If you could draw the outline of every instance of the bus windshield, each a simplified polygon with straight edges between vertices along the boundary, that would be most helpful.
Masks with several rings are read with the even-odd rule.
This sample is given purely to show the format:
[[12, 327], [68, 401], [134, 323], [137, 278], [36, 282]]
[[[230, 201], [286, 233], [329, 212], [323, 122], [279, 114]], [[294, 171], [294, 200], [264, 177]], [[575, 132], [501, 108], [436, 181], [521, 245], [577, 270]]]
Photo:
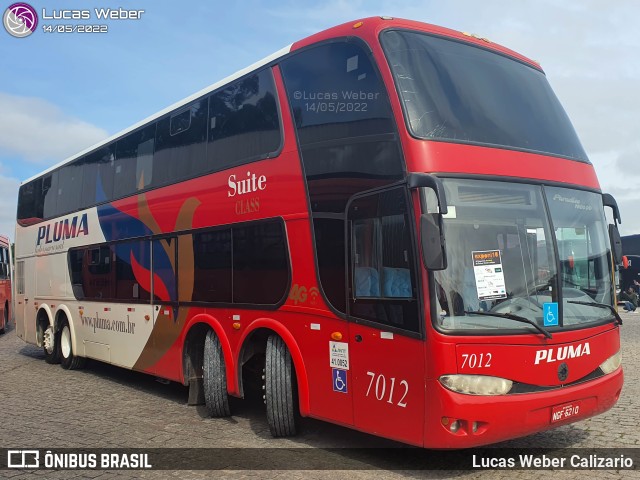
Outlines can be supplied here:
[[[486, 329], [488, 333], [498, 333], [495, 329], [536, 332], [532, 326], [502, 318], [506, 314], [525, 317], [552, 332], [562, 328], [575, 328], [611, 319], [612, 312], [598, 304], [612, 305], [613, 298], [610, 263], [610, 252], [600, 194], [564, 188], [476, 180], [443, 179], [450, 211], [444, 217], [444, 231], [447, 243], [448, 268], [434, 274], [437, 303], [436, 324], [445, 331]], [[559, 317], [543, 319], [544, 303], [559, 303]], [[429, 207], [436, 204], [430, 196], [431, 190], [425, 190], [426, 203]], [[496, 315], [474, 315], [473, 312], [495, 313]]]
[[411, 31], [389, 30], [382, 34], [381, 41], [395, 81], [404, 110], [408, 128], [415, 137], [425, 139], [498, 146], [521, 150], [539, 152], [589, 162], [568, 117], [553, 92], [543, 72], [512, 58], [461, 42]]

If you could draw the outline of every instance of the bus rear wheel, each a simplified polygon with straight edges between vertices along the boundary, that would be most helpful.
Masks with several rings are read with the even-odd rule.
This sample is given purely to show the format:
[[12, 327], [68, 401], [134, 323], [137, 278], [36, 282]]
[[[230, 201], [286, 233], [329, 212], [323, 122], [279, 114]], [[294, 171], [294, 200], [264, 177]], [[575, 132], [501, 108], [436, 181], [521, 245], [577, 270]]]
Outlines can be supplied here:
[[226, 372], [224, 358], [220, 341], [214, 331], [209, 330], [205, 339], [204, 351], [203, 382], [205, 401], [210, 417], [226, 417], [231, 415], [227, 389]]
[[48, 325], [43, 334], [42, 341], [43, 339], [43, 350], [45, 357], [45, 361], [50, 364], [55, 364], [60, 363], [60, 352], [59, 341], [60, 337], [59, 332], [55, 332], [52, 325]]
[[297, 419], [298, 415], [295, 374], [290, 353], [282, 338], [277, 335], [270, 335], [267, 340], [265, 368], [265, 400], [267, 411], [267, 419], [271, 433], [273, 437], [283, 437], [296, 435], [297, 429]]
[[85, 358], [76, 356], [73, 354], [71, 334], [68, 322], [64, 320], [61, 327], [59, 335], [59, 343], [60, 361], [62, 368], [69, 370], [81, 369], [85, 365]]

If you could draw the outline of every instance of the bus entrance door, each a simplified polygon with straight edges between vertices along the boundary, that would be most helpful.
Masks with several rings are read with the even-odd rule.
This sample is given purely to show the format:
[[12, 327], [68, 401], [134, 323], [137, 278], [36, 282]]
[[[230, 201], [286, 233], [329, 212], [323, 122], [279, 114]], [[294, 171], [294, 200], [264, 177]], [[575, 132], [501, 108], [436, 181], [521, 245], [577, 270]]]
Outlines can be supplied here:
[[423, 442], [425, 370], [424, 359], [424, 341], [410, 338], [381, 329], [360, 325], [352, 327], [351, 345], [352, 375], [354, 382], [354, 393], [353, 397], [355, 424], [358, 429], [397, 440], [421, 446]]
[[362, 430], [416, 445], [423, 445], [423, 435], [425, 372], [424, 342], [421, 335], [415, 254], [412, 239], [407, 190], [401, 187], [393, 187], [385, 190], [355, 196], [348, 205], [348, 255], [349, 261], [348, 310], [354, 323], [350, 326], [350, 345], [354, 386], [354, 418], [356, 427]]

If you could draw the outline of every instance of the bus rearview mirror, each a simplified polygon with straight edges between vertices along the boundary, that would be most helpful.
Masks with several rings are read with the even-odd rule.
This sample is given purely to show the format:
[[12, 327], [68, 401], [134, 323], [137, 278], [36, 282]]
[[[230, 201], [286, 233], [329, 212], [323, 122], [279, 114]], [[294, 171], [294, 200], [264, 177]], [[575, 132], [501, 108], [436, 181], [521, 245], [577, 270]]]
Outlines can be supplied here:
[[446, 248], [442, 225], [442, 218], [440, 214], [436, 213], [427, 213], [421, 215], [421, 235], [422, 257], [426, 269], [435, 271], [439, 270], [443, 270], [447, 268]]
[[620, 235], [617, 226], [613, 224], [609, 224], [609, 234], [613, 257], [615, 265], [619, 265], [622, 263], [623, 259], [622, 243]]

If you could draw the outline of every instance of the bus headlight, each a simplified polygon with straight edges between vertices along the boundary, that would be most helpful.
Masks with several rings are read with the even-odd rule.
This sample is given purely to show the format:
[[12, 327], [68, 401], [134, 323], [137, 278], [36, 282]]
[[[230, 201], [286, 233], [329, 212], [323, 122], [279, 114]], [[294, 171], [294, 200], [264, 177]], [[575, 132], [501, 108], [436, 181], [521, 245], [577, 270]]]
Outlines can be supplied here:
[[600, 369], [606, 374], [611, 373], [621, 366], [621, 352], [619, 351], [600, 365]]
[[439, 378], [440, 383], [447, 388], [453, 391], [464, 394], [473, 395], [503, 395], [508, 393], [512, 389], [513, 382], [509, 380], [497, 377], [477, 375], [469, 375], [458, 374], [454, 375], [444, 375]]

